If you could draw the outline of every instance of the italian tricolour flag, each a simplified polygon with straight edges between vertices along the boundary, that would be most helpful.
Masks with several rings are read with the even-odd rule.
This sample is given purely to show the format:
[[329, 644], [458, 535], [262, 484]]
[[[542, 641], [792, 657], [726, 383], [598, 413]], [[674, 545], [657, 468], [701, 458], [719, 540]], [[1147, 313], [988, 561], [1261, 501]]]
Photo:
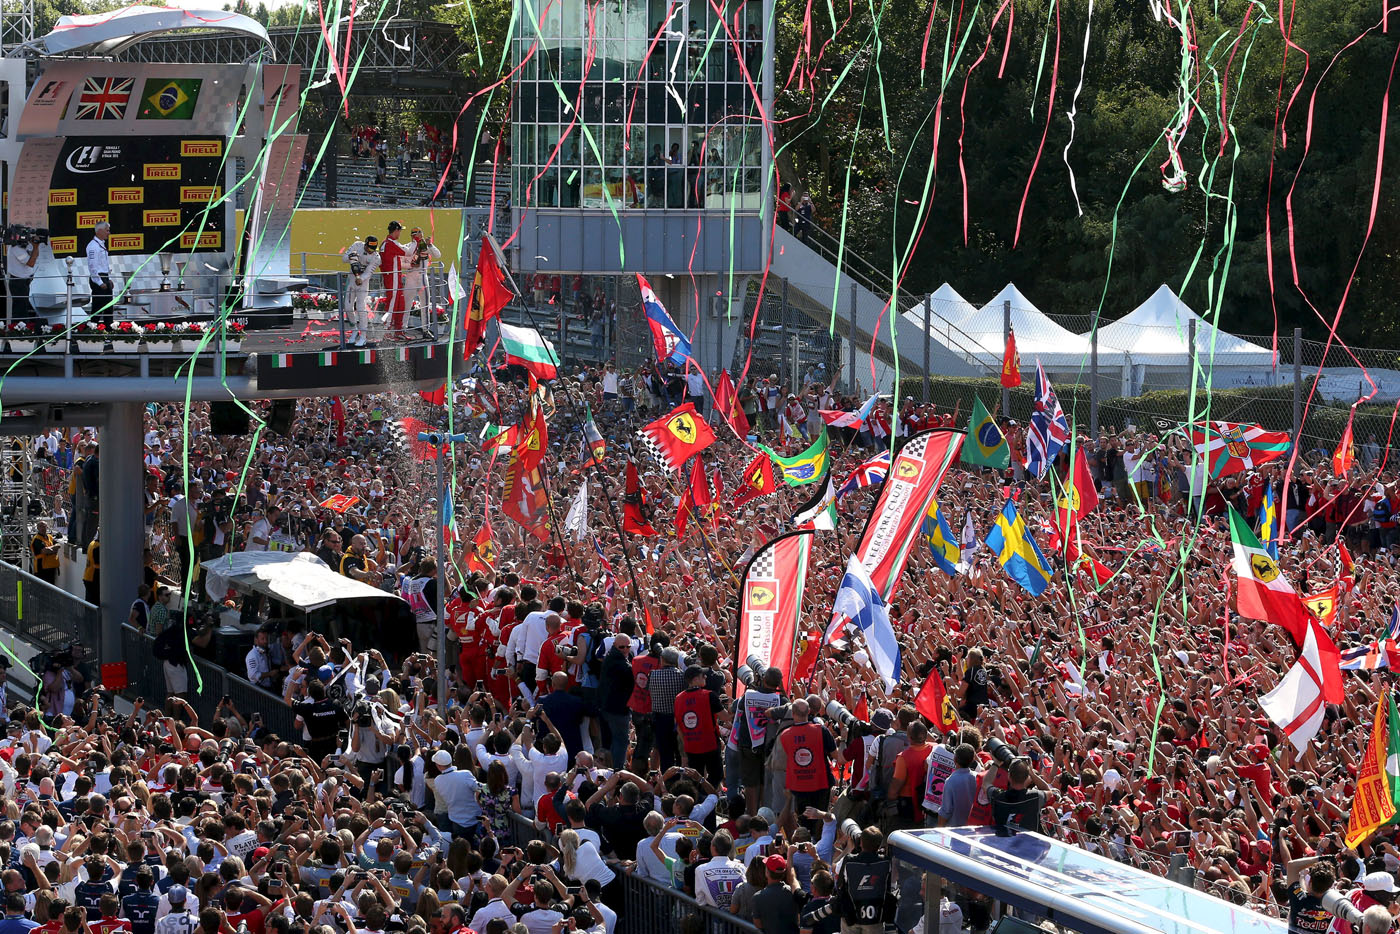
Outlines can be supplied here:
[[1296, 592], [1284, 577], [1278, 564], [1261, 544], [1244, 518], [1231, 507], [1229, 515], [1233, 548], [1233, 566], [1238, 578], [1237, 608], [1241, 616], [1278, 624], [1287, 630], [1298, 645], [1302, 645], [1307, 632], [1310, 614]]

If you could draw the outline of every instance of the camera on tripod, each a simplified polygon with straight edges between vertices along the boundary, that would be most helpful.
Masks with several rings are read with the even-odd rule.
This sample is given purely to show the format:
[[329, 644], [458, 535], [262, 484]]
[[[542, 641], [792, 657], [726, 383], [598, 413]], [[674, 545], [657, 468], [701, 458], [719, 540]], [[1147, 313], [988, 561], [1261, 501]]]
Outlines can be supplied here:
[[8, 246], [23, 246], [31, 244], [44, 244], [49, 242], [49, 230], [45, 228], [34, 228], [22, 225], [12, 224], [4, 228], [3, 234], [4, 244]]

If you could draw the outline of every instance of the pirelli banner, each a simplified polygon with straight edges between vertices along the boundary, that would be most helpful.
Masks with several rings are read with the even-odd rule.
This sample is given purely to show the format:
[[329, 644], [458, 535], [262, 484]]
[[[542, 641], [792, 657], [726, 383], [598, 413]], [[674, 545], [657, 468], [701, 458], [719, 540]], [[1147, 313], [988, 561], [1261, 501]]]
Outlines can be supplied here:
[[[224, 252], [225, 248], [225, 207], [209, 208], [223, 193], [222, 181], [227, 142], [223, 138], [139, 137], [69, 137], [63, 138], [49, 169], [46, 210], [51, 246], [56, 257], [82, 254], [96, 224], [105, 221], [112, 227], [108, 250], [115, 256], [125, 254]], [[38, 174], [39, 166], [27, 165], [31, 173]]]

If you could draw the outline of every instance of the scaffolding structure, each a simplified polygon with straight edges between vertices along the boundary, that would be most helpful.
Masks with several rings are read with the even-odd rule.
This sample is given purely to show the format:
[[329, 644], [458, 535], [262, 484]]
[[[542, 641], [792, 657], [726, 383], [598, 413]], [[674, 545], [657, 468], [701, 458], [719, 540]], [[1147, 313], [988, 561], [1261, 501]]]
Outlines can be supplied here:
[[0, 440], [0, 560], [29, 571], [31, 562], [28, 545], [34, 533], [36, 513], [42, 508], [43, 500], [42, 489], [35, 488], [39, 482], [35, 474], [32, 455], [33, 449], [28, 439], [15, 437]]

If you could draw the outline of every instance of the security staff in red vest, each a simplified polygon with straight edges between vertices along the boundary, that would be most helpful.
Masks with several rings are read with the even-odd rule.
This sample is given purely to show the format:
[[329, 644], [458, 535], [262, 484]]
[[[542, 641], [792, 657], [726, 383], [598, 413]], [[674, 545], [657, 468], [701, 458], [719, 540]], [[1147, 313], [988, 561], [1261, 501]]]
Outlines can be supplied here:
[[[825, 725], [811, 722], [809, 705], [806, 700], [798, 698], [789, 708], [793, 723], [779, 735], [778, 740], [786, 759], [786, 786], [793, 796], [793, 811], [801, 816], [809, 806], [822, 811], [829, 810], [832, 779], [828, 760], [836, 751], [836, 740]], [[801, 825], [809, 827], [815, 836], [820, 833], [821, 825], [803, 820]]]
[[688, 767], [700, 772], [711, 783], [717, 786], [722, 779], [723, 771], [716, 714], [723, 710], [723, 703], [716, 693], [705, 688], [706, 676], [704, 670], [697, 666], [691, 666], [683, 673], [687, 689], [677, 695], [674, 702], [674, 716]]

